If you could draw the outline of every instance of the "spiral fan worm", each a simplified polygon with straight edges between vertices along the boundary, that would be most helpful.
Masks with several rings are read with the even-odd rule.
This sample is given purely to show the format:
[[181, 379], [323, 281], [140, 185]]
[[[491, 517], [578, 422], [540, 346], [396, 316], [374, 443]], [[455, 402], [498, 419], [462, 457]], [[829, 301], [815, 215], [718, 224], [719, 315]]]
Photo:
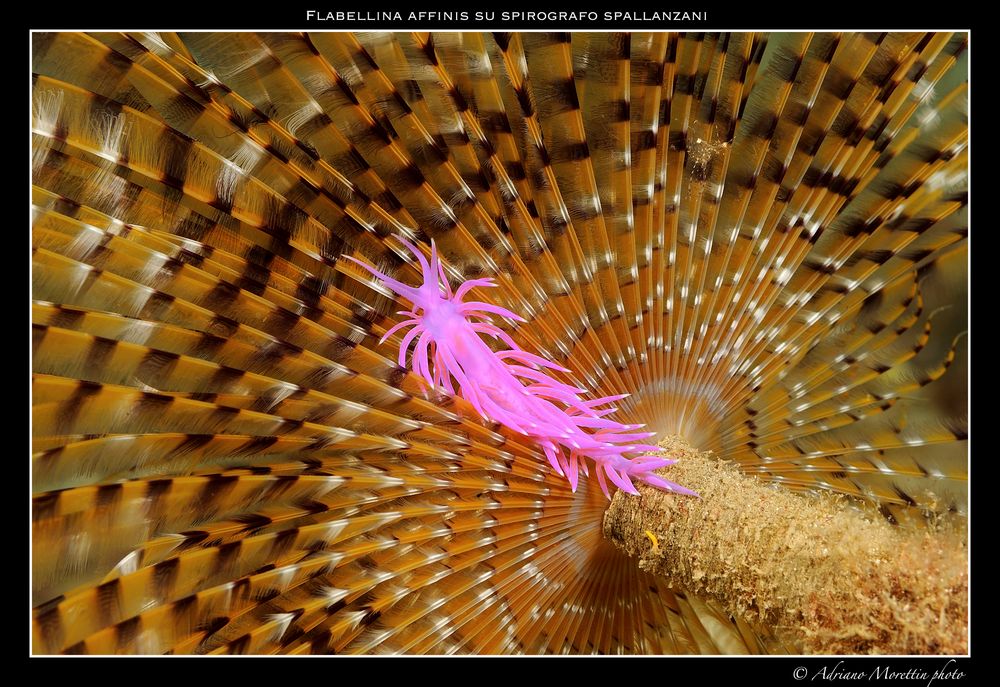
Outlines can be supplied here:
[[[927, 528], [928, 516], [965, 518], [967, 474], [965, 283], [967, 256], [967, 33], [193, 33], [93, 32], [32, 34], [32, 628], [35, 653], [782, 653], [802, 651], [765, 625], [643, 571], [602, 537], [605, 495], [652, 478], [639, 430], [678, 436], [778, 488], [845, 495], [855, 507], [905, 528]], [[461, 299], [471, 332], [458, 355], [411, 328], [431, 318], [418, 289], [427, 287], [438, 300]], [[543, 406], [500, 395], [530, 388], [550, 395]], [[539, 413], [566, 431], [539, 435]], [[518, 386], [496, 386], [503, 370]]]

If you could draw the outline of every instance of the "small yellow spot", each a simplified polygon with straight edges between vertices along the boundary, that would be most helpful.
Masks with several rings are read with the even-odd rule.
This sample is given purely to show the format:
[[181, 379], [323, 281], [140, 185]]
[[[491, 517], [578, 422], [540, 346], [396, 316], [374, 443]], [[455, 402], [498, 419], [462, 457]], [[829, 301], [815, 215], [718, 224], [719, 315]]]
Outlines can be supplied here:
[[651, 540], [652, 546], [650, 553], [654, 554], [659, 554], [660, 550], [658, 544], [658, 540], [651, 530], [646, 530], [645, 532], [646, 536]]

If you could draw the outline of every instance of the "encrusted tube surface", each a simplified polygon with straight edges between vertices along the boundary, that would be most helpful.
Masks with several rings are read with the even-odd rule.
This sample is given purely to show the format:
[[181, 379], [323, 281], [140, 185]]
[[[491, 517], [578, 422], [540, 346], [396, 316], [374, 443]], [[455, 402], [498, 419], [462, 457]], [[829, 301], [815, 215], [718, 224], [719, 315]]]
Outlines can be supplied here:
[[701, 494], [698, 498], [680, 496], [640, 485], [639, 497], [617, 492], [604, 518], [604, 535], [627, 555], [637, 558], [640, 568], [668, 579], [676, 587], [719, 602], [727, 612], [768, 625], [806, 653], [960, 654], [968, 651], [968, 569], [965, 536], [940, 521], [922, 531], [893, 526], [876, 514], [866, 514], [842, 498], [800, 495], [742, 474], [735, 466], [698, 452], [678, 439], [669, 439], [663, 444], [669, 456], [680, 460], [659, 473]]

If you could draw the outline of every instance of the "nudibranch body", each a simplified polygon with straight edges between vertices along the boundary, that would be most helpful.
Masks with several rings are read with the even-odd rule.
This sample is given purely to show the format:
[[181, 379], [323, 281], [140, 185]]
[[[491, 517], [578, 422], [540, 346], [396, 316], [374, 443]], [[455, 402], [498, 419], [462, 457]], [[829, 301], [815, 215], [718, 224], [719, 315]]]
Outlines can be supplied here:
[[[387, 287], [413, 304], [412, 309], [398, 313], [408, 318], [392, 327], [382, 338], [383, 342], [401, 329], [412, 327], [401, 340], [397, 363], [405, 368], [409, 348], [416, 342], [412, 356], [412, 370], [432, 385], [456, 394], [453, 378], [458, 383], [458, 391], [487, 421], [496, 421], [517, 432], [535, 439], [555, 471], [568, 479], [575, 492], [580, 471], [589, 475], [585, 457], [594, 461], [601, 490], [608, 496], [606, 477], [627, 493], [637, 494], [632, 477], [666, 490], [695, 496], [695, 493], [652, 473], [677, 461], [656, 456], [634, 455], [661, 450], [657, 446], [639, 443], [655, 433], [637, 431], [643, 425], [626, 425], [607, 418], [617, 408], [607, 405], [625, 398], [626, 394], [587, 400], [582, 396], [586, 391], [551, 378], [544, 370], [571, 371], [519, 347], [509, 335], [493, 323], [490, 314], [525, 322], [518, 314], [497, 305], [478, 301], [463, 302], [463, 297], [474, 287], [496, 287], [491, 279], [469, 279], [453, 291], [432, 241], [430, 261], [413, 245], [401, 237], [400, 241], [415, 255], [421, 267], [424, 282], [419, 286], [407, 285], [354, 258], [344, 256], [366, 269]], [[509, 348], [494, 352], [481, 337], [488, 334]]]

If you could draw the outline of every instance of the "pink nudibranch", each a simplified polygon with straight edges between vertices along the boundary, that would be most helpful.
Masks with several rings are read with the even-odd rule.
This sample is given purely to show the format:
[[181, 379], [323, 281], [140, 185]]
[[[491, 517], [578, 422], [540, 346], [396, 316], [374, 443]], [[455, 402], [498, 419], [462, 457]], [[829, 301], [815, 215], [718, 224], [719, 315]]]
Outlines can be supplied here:
[[[432, 240], [430, 262], [410, 241], [399, 239], [420, 262], [424, 282], [419, 286], [407, 285], [352, 257], [344, 256], [377, 277], [384, 285], [413, 304], [412, 309], [398, 313], [408, 318], [387, 330], [380, 343], [406, 327], [412, 327], [401, 340], [397, 363], [405, 368], [408, 350], [416, 340], [412, 358], [412, 370], [432, 385], [456, 394], [452, 379], [458, 382], [458, 392], [488, 421], [495, 421], [538, 442], [555, 472], [567, 478], [575, 493], [580, 470], [589, 475], [584, 457], [595, 461], [600, 488], [608, 496], [606, 477], [625, 492], [638, 494], [631, 477], [663, 489], [689, 495], [697, 494], [652, 473], [677, 461], [643, 454], [630, 458], [625, 455], [661, 451], [656, 445], [636, 443], [656, 433], [634, 431], [644, 426], [622, 424], [606, 418], [618, 408], [605, 406], [628, 396], [624, 394], [586, 400], [581, 395], [586, 391], [555, 380], [542, 370], [546, 368], [566, 372], [570, 370], [520, 348], [508, 334], [491, 322], [490, 313], [522, 322], [526, 320], [504, 307], [477, 301], [463, 302], [462, 298], [474, 287], [496, 287], [491, 278], [466, 280], [453, 292]], [[507, 350], [493, 351], [481, 337], [484, 333], [507, 345]]]

